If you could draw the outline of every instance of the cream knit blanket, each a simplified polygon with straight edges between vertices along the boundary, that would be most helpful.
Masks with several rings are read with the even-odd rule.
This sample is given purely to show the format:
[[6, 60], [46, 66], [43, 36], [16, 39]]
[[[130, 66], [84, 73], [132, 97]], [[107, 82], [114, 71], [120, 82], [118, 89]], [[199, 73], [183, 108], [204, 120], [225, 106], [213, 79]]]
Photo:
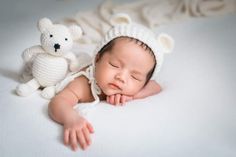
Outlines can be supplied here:
[[161, 25], [168, 24], [181, 21], [189, 18], [196, 17], [204, 17], [213, 16], [231, 13], [236, 13], [236, 0], [141, 0], [128, 3], [115, 3], [111, 1], [106, 1], [94, 10], [88, 11], [79, 12], [73, 17], [65, 19], [62, 23], [67, 24], [77, 24], [81, 26], [84, 32], [83, 38], [77, 42], [82, 43], [90, 44], [99, 42], [106, 31], [109, 29], [110, 25], [108, 21], [111, 15], [115, 13], [121, 12], [128, 13], [131, 17], [133, 21], [143, 24], [147, 26], [152, 29], [157, 27]]

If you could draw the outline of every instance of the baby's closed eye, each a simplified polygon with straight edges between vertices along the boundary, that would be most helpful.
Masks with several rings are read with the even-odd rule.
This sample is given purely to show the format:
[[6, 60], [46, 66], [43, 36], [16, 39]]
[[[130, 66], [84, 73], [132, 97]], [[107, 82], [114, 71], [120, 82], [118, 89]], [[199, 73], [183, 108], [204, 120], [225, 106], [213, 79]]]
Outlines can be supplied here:
[[109, 65], [113, 66], [111, 67], [119, 68], [120, 67], [118, 63], [109, 62]]
[[132, 74], [131, 73], [131, 77], [136, 80], [138, 81], [142, 81], [142, 78], [139, 76]]

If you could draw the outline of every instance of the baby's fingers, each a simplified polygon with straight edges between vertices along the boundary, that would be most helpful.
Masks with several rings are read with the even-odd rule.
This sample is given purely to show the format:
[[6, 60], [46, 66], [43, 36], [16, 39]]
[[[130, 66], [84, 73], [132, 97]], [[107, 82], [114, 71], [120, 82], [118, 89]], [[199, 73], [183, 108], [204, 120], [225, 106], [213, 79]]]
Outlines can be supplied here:
[[79, 130], [75, 133], [77, 133], [77, 137], [80, 145], [83, 150], [87, 147], [86, 141], [83, 133], [82, 130]]
[[92, 125], [88, 122], [87, 125], [87, 127], [90, 133], [94, 133], [94, 129]]
[[107, 102], [113, 105], [115, 105], [115, 95], [111, 95], [109, 96], [108, 97], [108, 101]]
[[109, 103], [110, 103], [110, 96], [107, 96], [106, 98], [106, 102]]
[[70, 140], [70, 144], [73, 150], [75, 151], [77, 149], [78, 145], [77, 140], [76, 131], [72, 131], [74, 130], [70, 131], [70, 137], [69, 135]]
[[116, 94], [115, 96], [115, 100], [113, 101], [115, 101], [115, 105], [119, 105], [121, 102], [121, 95], [120, 94]]
[[121, 98], [121, 105], [124, 105], [126, 101], [126, 96], [122, 95]]
[[134, 97], [123, 95], [121, 97], [121, 104], [123, 105], [127, 102], [134, 99], [132, 98]]
[[83, 134], [87, 145], [88, 147], [91, 143], [91, 139], [89, 131], [87, 128], [84, 128], [83, 130]]
[[69, 130], [67, 129], [65, 130], [64, 131], [64, 144], [67, 145], [69, 144]]

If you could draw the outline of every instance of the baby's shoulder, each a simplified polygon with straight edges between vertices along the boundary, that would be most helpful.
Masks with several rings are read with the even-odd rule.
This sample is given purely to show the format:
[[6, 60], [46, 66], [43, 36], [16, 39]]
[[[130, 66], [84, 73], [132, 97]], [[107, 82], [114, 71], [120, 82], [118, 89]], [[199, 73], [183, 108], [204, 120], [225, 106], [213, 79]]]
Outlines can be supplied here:
[[89, 80], [84, 76], [83, 75], [76, 77], [69, 85], [69, 87], [74, 88], [78, 90], [85, 88], [89, 88], [90, 87], [89, 82]]
[[71, 91], [72, 89], [76, 94], [76, 95], [80, 96], [81, 100], [81, 101], [85, 102], [88, 101], [92, 101], [93, 99], [93, 98], [90, 85], [88, 80], [87, 77], [86, 77], [82, 75], [83, 76], [80, 76], [76, 78], [69, 84], [68, 89], [69, 87]]

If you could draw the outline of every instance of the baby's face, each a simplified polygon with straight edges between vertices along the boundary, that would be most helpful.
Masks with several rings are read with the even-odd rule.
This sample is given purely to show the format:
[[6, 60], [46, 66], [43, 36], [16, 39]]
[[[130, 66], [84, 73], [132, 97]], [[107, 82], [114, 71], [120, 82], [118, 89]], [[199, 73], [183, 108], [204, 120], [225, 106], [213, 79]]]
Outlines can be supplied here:
[[114, 46], [110, 52], [105, 52], [102, 57], [98, 59], [96, 63], [95, 78], [98, 85], [104, 93], [106, 95], [121, 94], [133, 96], [143, 87], [146, 81], [148, 72], [153, 68], [154, 64], [154, 60], [153, 56], [134, 41], [130, 41], [129, 39], [125, 38], [116, 39]]

